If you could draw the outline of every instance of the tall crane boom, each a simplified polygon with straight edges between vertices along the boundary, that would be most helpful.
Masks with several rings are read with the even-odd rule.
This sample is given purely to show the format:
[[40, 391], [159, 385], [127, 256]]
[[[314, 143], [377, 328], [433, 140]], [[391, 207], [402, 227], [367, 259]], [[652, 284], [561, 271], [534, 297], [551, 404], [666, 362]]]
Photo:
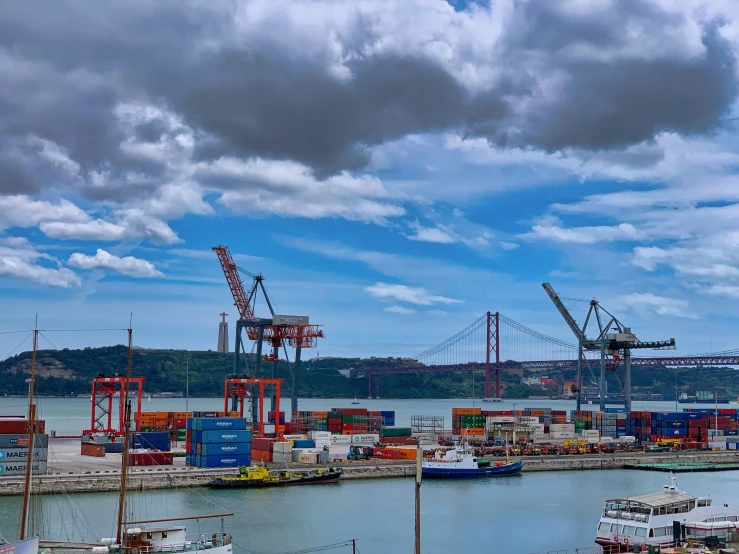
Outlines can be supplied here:
[[576, 322], [562, 302], [558, 295], [554, 290], [549, 283], [542, 283], [543, 287], [558, 310], [579, 341], [587, 342], [586, 336], [583, 330], [578, 326]]
[[212, 247], [212, 250], [216, 252], [234, 300], [234, 304], [238, 310], [240, 319], [247, 320], [255, 320], [253, 309], [250, 303], [237, 267], [227, 246], [222, 245]]

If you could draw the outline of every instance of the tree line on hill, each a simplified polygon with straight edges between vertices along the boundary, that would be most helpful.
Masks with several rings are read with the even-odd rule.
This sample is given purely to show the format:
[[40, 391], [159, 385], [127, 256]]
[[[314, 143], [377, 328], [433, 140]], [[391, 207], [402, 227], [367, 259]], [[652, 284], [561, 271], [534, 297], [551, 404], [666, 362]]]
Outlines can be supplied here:
[[[185, 392], [189, 366], [189, 395], [196, 397], [217, 397], [222, 395], [224, 378], [234, 374], [234, 354], [205, 351], [134, 349], [132, 356], [132, 375], [146, 377], [144, 388], [147, 393]], [[127, 347], [119, 345], [110, 347], [38, 351], [36, 392], [41, 395], [66, 396], [89, 394], [93, 377], [126, 374]], [[730, 368], [652, 368], [636, 367], [631, 371], [634, 393], [661, 393], [666, 400], [674, 399], [676, 391], [710, 390], [734, 400], [739, 394], [739, 384], [736, 371]], [[413, 365], [415, 361], [397, 358], [321, 358], [302, 362], [299, 393], [302, 398], [343, 398], [367, 396], [367, 380], [363, 378], [347, 378], [341, 371], [360, 367], [364, 364]], [[466, 398], [484, 395], [484, 372], [478, 371], [473, 373], [398, 374], [382, 376], [379, 395], [384, 398]], [[0, 362], [0, 395], [24, 395], [27, 391], [27, 379], [31, 366], [31, 352], [24, 352]], [[532, 372], [506, 372], [500, 378], [507, 398], [525, 398], [531, 395], [556, 395], [562, 392], [554, 387], [541, 389], [521, 384], [521, 378], [541, 374]], [[289, 393], [291, 374], [289, 364], [282, 360], [275, 365], [276, 376], [286, 380], [285, 393]], [[252, 375], [256, 357], [250, 354], [243, 358], [236, 375]], [[548, 378], [561, 382], [575, 378], [575, 370], [546, 371]], [[610, 371], [607, 376], [609, 392], [618, 391], [620, 387], [616, 375]], [[272, 362], [262, 362], [262, 376], [271, 376]], [[585, 384], [598, 377], [585, 370]]]

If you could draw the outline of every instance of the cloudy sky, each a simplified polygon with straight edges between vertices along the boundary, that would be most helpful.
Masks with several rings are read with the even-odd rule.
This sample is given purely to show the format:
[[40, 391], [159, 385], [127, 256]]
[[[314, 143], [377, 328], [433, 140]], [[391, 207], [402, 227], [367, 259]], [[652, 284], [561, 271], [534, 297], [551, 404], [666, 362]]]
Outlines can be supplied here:
[[[411, 355], [453, 334], [489, 309], [568, 341], [571, 335], [539, 284], [548, 280], [565, 297], [598, 299], [644, 339], [677, 338], [681, 352], [709, 352], [739, 347], [735, 332], [739, 307], [739, 136], [737, 112], [739, 9], [732, 0], [489, 0], [242, 0], [100, 1], [0, 2], [0, 277], [4, 332], [33, 328], [35, 313], [45, 329], [124, 328], [133, 312], [136, 345], [171, 348], [216, 348], [218, 312], [236, 313], [211, 246], [227, 243], [242, 268], [261, 273], [279, 312], [305, 314], [326, 327], [320, 355]], [[59, 348], [124, 342], [123, 333], [47, 333]], [[1, 357], [10, 353], [24, 335], [0, 335]], [[587, 305], [570, 304], [581, 318]]]

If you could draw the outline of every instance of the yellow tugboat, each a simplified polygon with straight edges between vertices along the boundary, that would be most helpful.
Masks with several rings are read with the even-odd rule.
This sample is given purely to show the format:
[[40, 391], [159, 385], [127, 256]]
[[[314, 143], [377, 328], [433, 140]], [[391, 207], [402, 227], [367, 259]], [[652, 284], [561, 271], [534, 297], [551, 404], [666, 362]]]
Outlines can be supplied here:
[[338, 481], [342, 473], [342, 469], [332, 467], [325, 470], [320, 469], [309, 472], [292, 473], [288, 471], [271, 471], [262, 465], [254, 467], [241, 467], [238, 476], [229, 476], [217, 478], [209, 483], [209, 487], [214, 488], [259, 488], [276, 486], [333, 483]]

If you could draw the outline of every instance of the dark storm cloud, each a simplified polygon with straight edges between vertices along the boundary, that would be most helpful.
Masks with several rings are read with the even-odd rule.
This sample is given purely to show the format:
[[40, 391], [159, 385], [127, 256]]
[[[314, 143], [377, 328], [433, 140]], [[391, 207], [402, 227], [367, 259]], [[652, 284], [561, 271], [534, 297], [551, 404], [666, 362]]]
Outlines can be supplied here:
[[[705, 55], [686, 55], [670, 32], [684, 23], [681, 17], [664, 12], [645, 1], [615, 2], [602, 11], [582, 14], [562, 11], [562, 4], [545, 0], [520, 3], [486, 64], [499, 73], [495, 84], [470, 88], [440, 62], [422, 51], [390, 51], [350, 57], [345, 64], [352, 74], [342, 80], [327, 70], [326, 57], [288, 50], [278, 12], [273, 18], [274, 28], [247, 33], [236, 30], [232, 3], [152, 2], [7, 2], [0, 5], [0, 44], [6, 64], [0, 66], [7, 89], [0, 93], [0, 128], [7, 146], [0, 145], [0, 172], [13, 171], [11, 190], [28, 186], [33, 179], [12, 155], [12, 145], [31, 133], [60, 144], [83, 169], [107, 170], [113, 179], [133, 170], [156, 177], [158, 164], [123, 154], [119, 146], [125, 135], [112, 111], [118, 101], [145, 102], [167, 107], [198, 132], [197, 158], [202, 160], [228, 155], [293, 160], [309, 165], [320, 174], [363, 167], [368, 161], [367, 147], [414, 133], [450, 130], [487, 138], [496, 143], [556, 150], [569, 147], [591, 150], [618, 148], [652, 138], [657, 132], [703, 133], [714, 128], [736, 94], [734, 56], [713, 25], [704, 30]], [[608, 55], [625, 45], [635, 25], [646, 35], [677, 43], [675, 50], [658, 56]], [[360, 52], [379, 41], [385, 29], [378, 29], [371, 18], [358, 13], [342, 36], [348, 52]], [[155, 121], [138, 126], [133, 135], [143, 142], [155, 142], [166, 133], [165, 125]], [[555, 73], [563, 77], [557, 95], [544, 101], [536, 95], [542, 79]], [[572, 56], [569, 49], [580, 46], [604, 52], [604, 59]], [[329, 7], [315, 3], [316, 18]], [[459, 63], [480, 63], [479, 59], [465, 60], [463, 51]], [[326, 37], [317, 32], [314, 40], [320, 44]], [[89, 194], [103, 196], [110, 193], [97, 189]], [[125, 189], [115, 188], [118, 199]]]

